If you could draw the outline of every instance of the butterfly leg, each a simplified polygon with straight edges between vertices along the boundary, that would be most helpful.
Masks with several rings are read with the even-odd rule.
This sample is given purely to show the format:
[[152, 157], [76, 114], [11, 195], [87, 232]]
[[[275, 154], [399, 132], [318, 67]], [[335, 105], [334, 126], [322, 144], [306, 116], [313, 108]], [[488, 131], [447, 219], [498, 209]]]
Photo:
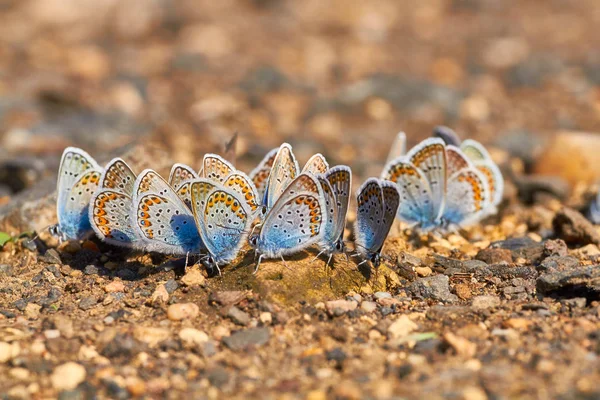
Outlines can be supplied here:
[[[256, 274], [258, 270], [260, 264], [263, 257], [263, 255], [261, 255], [258, 257], [258, 261], [255, 267], [254, 274]], [[255, 254], [257, 254], [256, 251]]]
[[320, 257], [325, 251], [326, 250], [323, 250], [319, 252], [311, 261], [311, 263], [312, 263]]

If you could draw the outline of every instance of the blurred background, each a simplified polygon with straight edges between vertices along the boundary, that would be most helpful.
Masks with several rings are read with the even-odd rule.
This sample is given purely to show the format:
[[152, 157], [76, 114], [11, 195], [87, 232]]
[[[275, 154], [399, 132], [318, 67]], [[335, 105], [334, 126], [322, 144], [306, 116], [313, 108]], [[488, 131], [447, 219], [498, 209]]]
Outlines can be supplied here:
[[[580, 178], [592, 183], [600, 171], [594, 163], [599, 146], [597, 137], [571, 131], [600, 132], [600, 6], [597, 0], [566, 1], [424, 0], [414, 2], [391, 0], [278, 1], [274, 0], [126, 0], [17, 0], [0, 2], [0, 200], [6, 204], [11, 196], [43, 178], [55, 176], [62, 149], [70, 145], [82, 147], [103, 163], [132, 143], [155, 143], [164, 148], [169, 159], [198, 167], [204, 152], [222, 152], [224, 143], [238, 131], [238, 166], [248, 172], [268, 150], [288, 140], [302, 163], [315, 151], [323, 152], [332, 164], [348, 163], [361, 178], [379, 173], [396, 132], [406, 130], [410, 146], [431, 134], [432, 127], [443, 124], [454, 128], [463, 138], [470, 137], [522, 159], [526, 168], [537, 173], [560, 174], [572, 184]], [[562, 159], [580, 158], [583, 149], [590, 153], [590, 160], [568, 172]], [[567, 151], [571, 142], [576, 143], [572, 154]], [[551, 150], [557, 135], [561, 141]]]

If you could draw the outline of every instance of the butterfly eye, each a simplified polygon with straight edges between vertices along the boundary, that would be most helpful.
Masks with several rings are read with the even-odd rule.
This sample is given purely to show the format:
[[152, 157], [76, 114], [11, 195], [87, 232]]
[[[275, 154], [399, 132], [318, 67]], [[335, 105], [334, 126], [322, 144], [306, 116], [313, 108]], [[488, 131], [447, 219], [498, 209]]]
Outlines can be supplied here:
[[337, 241], [335, 246], [336, 250], [340, 252], [344, 249], [344, 245], [341, 241]]

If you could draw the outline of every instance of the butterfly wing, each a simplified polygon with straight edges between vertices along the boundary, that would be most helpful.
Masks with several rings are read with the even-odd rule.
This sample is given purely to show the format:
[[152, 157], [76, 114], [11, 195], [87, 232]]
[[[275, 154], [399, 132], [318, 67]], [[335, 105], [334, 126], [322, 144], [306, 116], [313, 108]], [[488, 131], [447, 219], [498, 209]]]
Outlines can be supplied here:
[[504, 185], [504, 180], [500, 170], [487, 151], [480, 143], [474, 140], [469, 139], [462, 142], [461, 149], [465, 154], [482, 173], [486, 176], [492, 197], [492, 205], [497, 206], [501, 203], [503, 195]]
[[438, 224], [437, 212], [435, 208], [430, 187], [426, 176], [420, 169], [416, 167], [405, 158], [402, 157], [393, 161], [384, 170], [382, 177], [384, 179], [396, 183], [397, 188], [400, 195], [401, 201], [397, 214], [399, 219], [410, 224], [417, 224], [423, 229], [430, 229]]
[[211, 179], [217, 182], [222, 183], [228, 175], [237, 170], [227, 161], [220, 156], [216, 154], [206, 154], [203, 159], [203, 166], [201, 171], [199, 175], [205, 178]]
[[279, 148], [275, 148], [265, 155], [265, 156], [255, 169], [250, 172], [249, 176], [256, 188], [260, 199], [262, 199], [265, 191], [267, 182], [273, 163], [278, 152]]
[[335, 225], [334, 240], [342, 240], [345, 227], [350, 195], [352, 180], [352, 174], [351, 169], [347, 166], [341, 165], [331, 168], [325, 175], [327, 180], [330, 184], [333, 191], [335, 202], [335, 207], [337, 211]]
[[178, 188], [185, 182], [193, 179], [197, 179], [198, 177], [197, 173], [190, 167], [184, 164], [180, 163], [175, 163], [171, 169], [168, 181], [169, 185], [173, 188]]
[[400, 195], [396, 185], [391, 182], [385, 181], [380, 181], [380, 183], [382, 190], [384, 205], [383, 212], [384, 210], [382, 224], [379, 231], [379, 235], [376, 242], [383, 244], [389, 233], [391, 227], [396, 217], [400, 202]]
[[61, 159], [57, 181], [57, 210], [58, 224], [61, 235], [65, 238], [74, 239], [79, 239], [85, 236], [91, 229], [88, 212], [89, 202], [99, 183], [102, 169], [88, 153], [78, 148], [69, 147], [64, 150]]
[[389, 152], [387, 157], [386, 164], [390, 163], [393, 160], [397, 158], [405, 155], [407, 150], [406, 145], [406, 134], [403, 132], [399, 132], [396, 137]]
[[260, 206], [260, 203], [257, 190], [252, 181], [246, 174], [240, 171], [236, 171], [228, 176], [223, 183], [223, 187], [229, 188], [239, 194], [239, 197], [245, 205], [249, 207], [251, 213], [256, 213]]
[[219, 184], [212, 185], [208, 182], [198, 180], [193, 182], [191, 186], [194, 215], [198, 224], [203, 242], [217, 265], [228, 263], [234, 259], [245, 242], [249, 226], [252, 221], [250, 217], [250, 209], [244, 206], [237, 193]]
[[448, 127], [444, 126], [436, 126], [433, 131], [433, 136], [437, 137], [441, 139], [448, 145], [452, 145], [456, 147], [459, 147], [461, 143], [461, 140], [456, 132]]
[[100, 180], [100, 187], [103, 188], [112, 190], [130, 196], [133, 194], [133, 189], [136, 177], [136, 176], [132, 170], [126, 162], [120, 158], [115, 158], [107, 164]]
[[379, 241], [380, 235], [379, 231], [382, 227], [384, 216], [383, 192], [378, 179], [374, 178], [370, 178], [360, 187], [357, 193], [357, 212], [354, 229], [357, 251], [364, 256], [368, 256], [372, 253], [377, 251], [382, 245]]
[[197, 253], [204, 248], [192, 213], [185, 203], [159, 174], [151, 170], [145, 170], [137, 178], [134, 191], [136, 195], [134, 199], [135, 211], [134, 224], [138, 235], [146, 241], [145, 247], [150, 251], [172, 254], [178, 254]]
[[320, 241], [322, 237], [325, 211], [325, 204], [323, 191], [317, 179], [311, 174], [301, 174], [290, 183], [266, 216], [259, 235], [257, 247], [258, 252], [270, 258], [277, 257], [297, 252]]
[[90, 219], [92, 227], [99, 238], [104, 241], [111, 244], [126, 247], [142, 248], [142, 241], [134, 227], [131, 220], [133, 203], [132, 198], [128, 195], [112, 189], [100, 189], [95, 194], [90, 204]]
[[413, 165], [421, 170], [429, 183], [434, 212], [436, 213], [436, 219], [440, 217], [443, 211], [445, 198], [447, 174], [446, 167], [446, 156], [445, 145], [442, 139], [436, 138], [430, 138], [423, 141], [409, 151], [407, 157]]
[[326, 173], [329, 168], [329, 166], [325, 158], [322, 154], [318, 153], [310, 158], [307, 162], [303, 168], [301, 172], [307, 172], [311, 173], [316, 176]]
[[449, 224], [464, 226], [477, 222], [490, 204], [491, 198], [487, 181], [485, 177], [475, 167], [469, 167], [461, 170], [452, 175], [448, 181], [447, 199], [443, 219]]
[[262, 204], [271, 209], [277, 200], [283, 193], [287, 187], [299, 174], [299, 168], [291, 147], [288, 143], [283, 143], [280, 147], [276, 156], [268, 178], [263, 200]]
[[336, 201], [333, 189], [329, 181], [323, 176], [319, 176], [318, 179], [322, 187], [325, 204], [323, 215], [324, 222], [323, 227], [323, 241], [322, 245], [325, 249], [329, 249], [333, 248], [338, 236], [336, 236], [336, 225], [338, 218], [339, 210], [336, 205]]
[[446, 158], [447, 172], [448, 176], [452, 176], [456, 172], [462, 169], [470, 166], [471, 164], [467, 157], [458, 147], [451, 145], [446, 145]]

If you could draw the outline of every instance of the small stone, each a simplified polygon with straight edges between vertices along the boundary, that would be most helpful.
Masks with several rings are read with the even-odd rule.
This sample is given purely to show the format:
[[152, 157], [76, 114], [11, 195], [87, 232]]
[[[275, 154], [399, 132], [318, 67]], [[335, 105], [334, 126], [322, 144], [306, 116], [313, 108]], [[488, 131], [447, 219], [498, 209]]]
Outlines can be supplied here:
[[541, 272], [555, 272], [572, 270], [580, 267], [579, 259], [571, 256], [549, 256], [543, 260], [541, 264], [536, 268]]
[[250, 317], [248, 314], [234, 306], [230, 307], [227, 313], [227, 317], [232, 320], [235, 324], [243, 326], [247, 326], [250, 322]]
[[271, 325], [272, 323], [272, 314], [269, 312], [261, 312], [259, 316], [259, 319], [262, 324], [267, 325]]
[[158, 285], [154, 291], [151, 297], [151, 302], [154, 303], [167, 303], [169, 298], [169, 294], [167, 290], [164, 285]]
[[363, 301], [361, 304], [360, 309], [368, 313], [374, 312], [377, 308], [377, 303], [370, 301]]
[[547, 240], [544, 244], [544, 255], [547, 257], [554, 256], [563, 257], [568, 255], [568, 249], [566, 243], [560, 239], [554, 240]]
[[111, 271], [113, 271], [118, 268], [119, 264], [119, 263], [113, 261], [109, 261], [104, 264], [104, 266], [105, 268]]
[[228, 372], [222, 367], [216, 367], [211, 370], [207, 371], [207, 378], [211, 385], [217, 388], [221, 388], [230, 381], [230, 377]]
[[347, 354], [344, 352], [342, 348], [338, 347], [326, 352], [325, 355], [327, 360], [336, 362], [339, 366], [347, 357]]
[[125, 286], [122, 281], [118, 280], [115, 280], [105, 286], [104, 288], [105, 292], [109, 293], [124, 292], [125, 290]]
[[81, 250], [81, 245], [76, 241], [69, 241], [65, 243], [64, 247], [62, 247], [62, 250], [68, 253], [73, 254], [74, 254]]
[[97, 275], [99, 271], [98, 267], [97, 267], [94, 265], [87, 265], [84, 269], [84, 274], [89, 275]]
[[443, 335], [444, 340], [455, 350], [458, 355], [467, 358], [472, 358], [476, 353], [476, 344], [475, 344], [464, 338], [458, 336], [450, 332], [448, 332]]
[[164, 283], [164, 287], [169, 295], [173, 293], [179, 288], [179, 284], [173, 279], [171, 279]]
[[454, 286], [454, 290], [457, 296], [462, 300], [467, 300], [471, 298], [472, 296], [472, 291], [469, 285], [464, 283], [459, 283]]
[[203, 274], [197, 269], [191, 269], [181, 278], [181, 282], [186, 286], [190, 287], [201, 286], [205, 286], [206, 280]]
[[45, 253], [43, 257], [40, 257], [40, 260], [47, 263], [52, 264], [57, 264], [61, 265], [62, 263], [59, 253], [54, 249], [48, 249]]
[[247, 297], [248, 292], [242, 291], [220, 291], [211, 293], [209, 300], [209, 303], [215, 303], [224, 306], [230, 306], [235, 305]]
[[208, 335], [204, 332], [194, 328], [183, 328], [179, 333], [179, 338], [185, 343], [189, 345], [194, 345], [199, 346], [208, 341], [209, 341]]
[[43, 333], [46, 339], [55, 339], [60, 337], [61, 335], [60, 331], [57, 329], [48, 329], [50, 330], [45, 330]]
[[41, 307], [40, 305], [32, 303], [28, 303], [24, 310], [25, 316], [29, 319], [34, 320], [38, 318], [40, 313]]
[[0, 363], [4, 363], [16, 357], [20, 354], [20, 346], [17, 341], [11, 344], [6, 342], [0, 342]]
[[170, 320], [174, 320], [176, 321], [186, 319], [192, 319], [196, 318], [199, 314], [199, 308], [196, 304], [192, 303], [177, 303], [169, 306], [167, 311], [167, 315]]
[[86, 376], [86, 369], [81, 365], [74, 362], [68, 362], [55, 368], [50, 378], [53, 388], [58, 391], [69, 390], [75, 389], [79, 384], [85, 380]]
[[144, 395], [146, 392], [146, 385], [144, 381], [137, 377], [131, 376], [126, 378], [125, 382], [125, 386], [127, 390], [132, 396], [137, 397]]
[[543, 244], [535, 241], [528, 236], [512, 238], [501, 241], [493, 242], [491, 247], [496, 248], [507, 249], [511, 251], [513, 259], [522, 258], [531, 262], [537, 262], [543, 255]]
[[421, 277], [427, 277], [431, 275], [433, 271], [432, 270], [430, 267], [414, 267], [414, 269], [417, 275]]
[[387, 330], [387, 334], [390, 339], [397, 339], [402, 338], [408, 335], [418, 328], [418, 325], [411, 320], [407, 315], [402, 315], [390, 325]]
[[523, 330], [527, 330], [533, 323], [533, 321], [523, 318], [511, 318], [503, 322], [503, 327], [522, 331]]
[[376, 292], [374, 295], [375, 298], [377, 299], [390, 298], [392, 297], [390, 293], [388, 292]]
[[566, 242], [567, 244], [582, 245], [592, 244], [599, 245], [600, 243], [600, 236], [596, 231], [592, 223], [585, 218], [582, 214], [575, 210], [567, 207], [564, 207], [557, 212], [552, 222], [555, 234]]
[[334, 300], [326, 302], [326, 308], [329, 314], [335, 316], [340, 316], [346, 313], [354, 310], [358, 307], [358, 303], [354, 301], [346, 300]]
[[14, 272], [14, 268], [10, 265], [6, 264], [0, 264], [0, 275], [11, 276], [12, 276]]
[[233, 351], [243, 350], [251, 346], [262, 346], [268, 342], [270, 335], [269, 329], [265, 326], [260, 328], [253, 328], [237, 331], [231, 335], [222, 339], [223, 344]]
[[82, 310], [88, 310], [96, 306], [98, 299], [94, 296], [89, 296], [81, 299], [79, 303], [79, 308]]
[[472, 306], [474, 309], [481, 310], [500, 306], [500, 300], [497, 296], [489, 295], [480, 295], [482, 296], [477, 296], [473, 298], [472, 302]]
[[447, 302], [454, 302], [458, 301], [458, 297], [450, 292], [449, 285], [449, 277], [445, 275], [437, 275], [425, 278], [420, 278], [409, 286], [409, 290], [416, 296], [424, 298], [431, 298], [435, 300]]
[[536, 280], [536, 288], [539, 293], [547, 295], [557, 295], [570, 298], [577, 297], [585, 297], [587, 298], [600, 295], [600, 269], [597, 265], [593, 265], [564, 271], [551, 272], [543, 274]]
[[463, 262], [463, 269], [468, 272], [475, 270], [481, 269], [487, 267], [488, 264], [482, 261], [478, 260], [469, 260]]
[[13, 378], [17, 380], [22, 381], [28, 380], [30, 376], [30, 371], [25, 368], [13, 368], [9, 370], [9, 375]]
[[500, 263], [508, 264], [512, 262], [512, 253], [509, 249], [495, 248], [488, 248], [479, 251], [475, 258], [488, 264], [502, 264]]
[[169, 338], [170, 334], [170, 330], [163, 328], [155, 327], [135, 326], [133, 332], [133, 337], [141, 342], [148, 344], [151, 347], [155, 347], [159, 343]]

